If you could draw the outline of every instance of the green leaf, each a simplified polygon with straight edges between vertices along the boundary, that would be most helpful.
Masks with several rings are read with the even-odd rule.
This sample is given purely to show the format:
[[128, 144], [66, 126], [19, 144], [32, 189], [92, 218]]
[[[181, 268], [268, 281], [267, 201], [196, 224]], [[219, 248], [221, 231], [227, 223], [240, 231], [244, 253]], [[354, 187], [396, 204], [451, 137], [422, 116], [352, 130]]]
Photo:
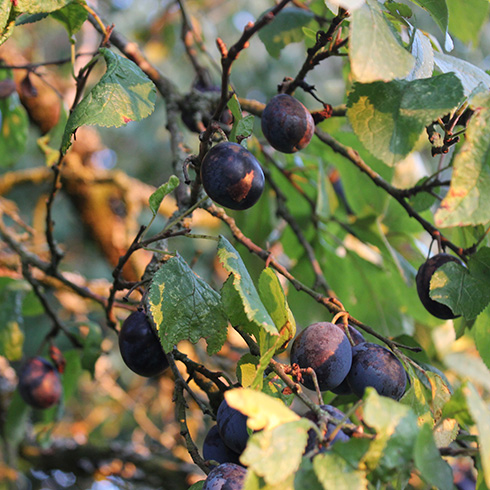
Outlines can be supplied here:
[[419, 470], [422, 477], [426, 482], [441, 490], [453, 490], [453, 476], [451, 468], [447, 462], [441, 458], [439, 451], [435, 443], [431, 428], [428, 424], [424, 424], [418, 433], [413, 451], [415, 466]]
[[62, 376], [63, 396], [65, 401], [71, 397], [74, 393], [77, 387], [78, 381], [82, 370], [80, 353], [77, 349], [72, 349], [68, 351], [63, 352], [66, 362], [65, 370]]
[[302, 419], [282, 424], [270, 430], [265, 430], [255, 433], [249, 438], [247, 446], [240, 459], [246, 465], [251, 468], [258, 475], [264, 478], [265, 482], [269, 484], [279, 484], [295, 473], [299, 468], [308, 437], [307, 433], [313, 423], [307, 419]]
[[[429, 12], [432, 17], [441, 30], [446, 36], [446, 46], [447, 48], [452, 45], [452, 41], [447, 39], [447, 33], [449, 18], [448, 10], [446, 0], [412, 0], [413, 2]], [[448, 47], [448, 42], [450, 43]], [[449, 52], [451, 49], [448, 49]]]
[[51, 14], [47, 13], [37, 13], [35, 14], [26, 14], [20, 15], [16, 20], [14, 25], [19, 26], [37, 22], [46, 18]]
[[23, 346], [25, 338], [23, 331], [20, 329], [19, 324], [15, 321], [9, 321], [0, 325], [0, 355], [5, 356], [10, 361], [17, 361], [22, 358]]
[[486, 365], [490, 370], [490, 327], [489, 308], [487, 308], [485, 312], [477, 318], [476, 322], [472, 329], [473, 334], [476, 346], [481, 358]]
[[439, 117], [448, 113], [462, 101], [463, 91], [458, 79], [454, 74], [446, 74], [426, 79], [410, 81], [398, 80], [387, 83], [379, 82], [368, 84], [355, 84], [348, 97], [348, 109], [347, 114], [354, 131], [367, 149], [376, 157], [391, 165], [402, 159], [412, 151], [419, 138], [426, 126]]
[[157, 329], [159, 337], [165, 352], [170, 352], [179, 341], [186, 340], [195, 343], [203, 337], [207, 343], [207, 350], [210, 355], [214, 354], [220, 350], [226, 339], [228, 323], [218, 293], [194, 273], [184, 260], [179, 256], [174, 256], [163, 264], [153, 277], [147, 300], [150, 314]]
[[411, 52], [415, 59], [415, 64], [413, 69], [406, 78], [409, 81], [416, 79], [430, 78], [433, 74], [434, 62], [434, 51], [429, 37], [419, 30], [416, 30], [413, 40]]
[[485, 484], [490, 488], [490, 410], [487, 405], [482, 399], [472, 384], [468, 383], [464, 389], [465, 394], [469, 410], [476, 424], [478, 431], [478, 437], [481, 461], [484, 473]]
[[72, 3], [63, 8], [52, 13], [51, 16], [52, 17], [63, 25], [67, 31], [70, 37], [77, 33], [88, 18], [88, 12], [84, 6], [85, 2], [83, 0], [79, 0]]
[[[24, 152], [26, 147], [28, 134], [28, 118], [26, 110], [20, 103], [17, 91], [9, 96], [0, 100], [0, 155], [3, 155], [0, 159], [0, 167], [5, 167], [15, 163]], [[11, 78], [9, 70], [0, 70], [0, 80]]]
[[236, 126], [236, 137], [240, 139], [244, 139], [249, 137], [252, 134], [254, 126], [254, 115], [248, 115], [243, 118], [239, 120]]
[[316, 30], [318, 25], [313, 15], [310, 11], [294, 7], [286, 8], [279, 12], [271, 22], [259, 31], [259, 37], [264, 44], [269, 54], [274, 58], [279, 58], [282, 49], [290, 43], [300, 42], [304, 40], [304, 36], [303, 29], [304, 27]]
[[18, 390], [16, 390], [9, 404], [6, 415], [5, 428], [5, 437], [14, 448], [24, 439], [31, 410], [21, 397]]
[[234, 326], [241, 326], [246, 329], [249, 333], [256, 334], [262, 329], [271, 334], [278, 335], [278, 330], [268, 312], [260, 299], [249, 273], [244, 264], [239, 254], [231, 244], [225, 237], [220, 236], [218, 246], [218, 255], [219, 259], [226, 271], [231, 274], [221, 289], [221, 294], [225, 310]]
[[460, 425], [468, 427], [472, 425], [473, 421], [468, 409], [468, 407], [464, 390], [466, 386], [466, 383], [464, 383], [455, 391], [451, 398], [446, 404], [443, 409], [441, 418], [444, 419], [449, 418], [453, 418], [457, 420]]
[[460, 80], [463, 86], [465, 96], [468, 96], [480, 87], [482, 90], [486, 90], [490, 89], [490, 75], [473, 64], [461, 59], [445, 54], [438, 52], [434, 52], [434, 61], [437, 69], [443, 73], [454, 73]]
[[459, 0], [446, 0], [449, 12], [449, 31], [456, 37], [465, 43], [471, 42], [475, 45], [477, 44], [482, 27], [488, 19], [488, 15], [490, 4], [487, 0], [466, 0], [464, 3]]
[[349, 57], [354, 78], [359, 82], [368, 83], [381, 80], [390, 81], [396, 78], [402, 78], [408, 75], [414, 66], [415, 58], [403, 47], [395, 36], [383, 13], [377, 0], [367, 0], [365, 5], [352, 13], [351, 19], [349, 41]]
[[435, 222], [437, 227], [474, 225], [489, 223], [490, 219], [490, 163], [488, 156], [490, 149], [490, 95], [486, 94], [474, 102], [479, 109], [473, 116], [470, 121], [465, 134], [465, 140], [460, 150], [453, 161], [453, 173], [449, 190], [435, 215]]
[[385, 397], [379, 396], [373, 388], [367, 388], [365, 397], [364, 416], [365, 423], [376, 430], [376, 436], [364, 458], [367, 465], [371, 470], [377, 470], [380, 475], [386, 476], [395, 471], [401, 473], [411, 460], [414, 445], [418, 431], [417, 418], [413, 411], [407, 406]]
[[163, 199], [177, 188], [180, 182], [177, 176], [171, 175], [168, 181], [160, 186], [149, 198], [149, 202], [150, 208], [154, 217], [158, 212], [159, 208]]
[[430, 287], [430, 294], [431, 298], [450, 307], [455, 315], [461, 315], [470, 320], [476, 318], [490, 302], [490, 277], [488, 273], [490, 266], [490, 248], [484, 247], [468, 260], [468, 268], [454, 262], [444, 264], [436, 271], [431, 280]]
[[281, 336], [282, 345], [288, 342], [296, 335], [296, 322], [289, 306], [283, 289], [275, 272], [270, 268], [265, 268], [262, 272], [259, 278], [259, 295], [261, 300], [271, 317]]
[[72, 0], [16, 0], [16, 9], [20, 12], [32, 14], [39, 13], [47, 13], [55, 11], [60, 9], [68, 5], [74, 1]]
[[12, 4], [12, 0], [1, 0], [0, 7], [0, 46], [12, 35], [15, 24], [16, 15], [14, 10], [11, 8]]
[[154, 109], [156, 90], [153, 83], [135, 63], [102, 47], [99, 52], [104, 56], [107, 66], [107, 71], [100, 80], [82, 100], [69, 116], [62, 142], [62, 152], [65, 153], [71, 144], [71, 137], [78, 127], [86, 124], [107, 127], [119, 127], [131, 121], [138, 121], [150, 115]]
[[325, 490], [365, 490], [369, 486], [364, 472], [352, 466], [344, 459], [340, 455], [333, 453], [323, 453], [314, 457], [313, 462], [313, 466], [317, 477]]
[[202, 490], [205, 480], [201, 480], [193, 484], [188, 490]]
[[247, 353], [241, 357], [237, 364], [236, 373], [238, 381], [242, 387], [246, 388], [250, 387], [256, 378], [258, 363], [259, 365], [259, 359], [255, 356], [249, 353]]

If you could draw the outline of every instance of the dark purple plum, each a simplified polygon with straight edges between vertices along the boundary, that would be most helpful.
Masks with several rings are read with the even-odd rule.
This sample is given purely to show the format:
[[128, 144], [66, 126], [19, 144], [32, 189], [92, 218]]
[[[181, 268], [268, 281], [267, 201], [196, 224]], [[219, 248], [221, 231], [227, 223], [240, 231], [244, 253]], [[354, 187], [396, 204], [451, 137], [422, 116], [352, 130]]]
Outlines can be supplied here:
[[264, 176], [261, 166], [254, 156], [242, 146], [236, 143], [224, 142], [216, 145], [207, 152], [201, 164], [201, 178], [204, 189], [210, 198], [217, 203], [231, 209], [242, 210], [249, 208], [257, 202], [264, 189]]
[[242, 490], [247, 471], [244, 467], [231, 463], [224, 463], [212, 469], [205, 481], [202, 490]]
[[407, 374], [402, 364], [394, 354], [388, 349], [380, 345], [368, 341], [352, 347], [352, 366], [347, 376], [347, 381], [354, 394], [361, 398], [364, 394], [365, 389], [369, 386], [375, 388], [379, 395], [389, 397], [393, 399], [398, 400], [402, 397], [405, 391], [407, 382]]
[[440, 253], [435, 255], [422, 264], [418, 270], [416, 277], [417, 290], [420, 300], [429, 313], [436, 317], [444, 320], [457, 318], [460, 315], [455, 315], [449, 307], [432, 299], [430, 296], [430, 284], [433, 274], [443, 265], [449, 262], [455, 262], [459, 264], [464, 265], [462, 261], [456, 257], [452, 255], [444, 253]]
[[[364, 337], [354, 326], [348, 325], [348, 330], [352, 340], [354, 342], [354, 346], [366, 341]], [[338, 395], [348, 395], [353, 393], [348, 384], [347, 379], [344, 379], [340, 385], [330, 391]], [[338, 323], [341, 328], [344, 328], [342, 324]]]
[[239, 459], [240, 455], [229, 448], [224, 442], [219, 433], [218, 426], [215, 425], [211, 427], [206, 436], [203, 443], [203, 456], [205, 460], [214, 460], [221, 464], [224, 463], [231, 463], [240, 464]]
[[123, 323], [119, 335], [119, 346], [121, 355], [125, 363], [132, 371], [141, 376], [150, 377], [160, 374], [169, 367], [168, 360], [163, 350], [159, 340], [152, 327], [146, 315], [143, 311], [137, 311], [130, 314]]
[[247, 429], [247, 417], [237, 410], [229, 406], [225, 400], [223, 400], [218, 409], [216, 420], [220, 436], [228, 447], [236, 453], [241, 454], [245, 448], [249, 437]]
[[[298, 335], [292, 344], [290, 359], [292, 364], [297, 364], [302, 368], [310, 367], [315, 371], [321, 391], [330, 390], [340, 385], [349, 371], [352, 361], [352, 351], [350, 343], [342, 328], [330, 322], [319, 322], [309, 326]], [[312, 377], [307, 375], [303, 375], [303, 385], [311, 390], [315, 389]]]
[[[342, 420], [345, 416], [345, 414], [337, 408], [330, 405], [321, 405], [321, 408], [326, 411], [335, 419]], [[317, 434], [312, 428], [308, 432], [308, 440], [305, 452], [306, 454], [315, 447], [317, 443]], [[339, 431], [330, 443], [331, 444], [338, 442], [344, 442], [349, 440], [350, 436], [346, 434], [343, 430], [339, 430]], [[328, 439], [337, 426], [334, 422], [327, 422], [326, 431], [324, 434], [324, 440]], [[312, 421], [319, 426], [319, 421], [317, 416], [311, 409], [302, 416]], [[320, 451], [326, 446], [320, 443]], [[352, 422], [348, 419], [346, 419], [348, 423]]]
[[306, 109], [304, 105], [292, 96], [285, 94], [280, 94], [273, 97], [267, 104], [262, 114], [261, 124], [263, 133], [270, 145], [275, 149], [284, 153], [294, 153], [306, 147], [311, 141], [315, 128], [315, 124], [311, 113]]
[[35, 408], [42, 409], [48, 408], [59, 402], [62, 392], [62, 387], [59, 374], [55, 367], [48, 361], [40, 357], [35, 357], [26, 361], [20, 370], [18, 385], [19, 393], [25, 402]]

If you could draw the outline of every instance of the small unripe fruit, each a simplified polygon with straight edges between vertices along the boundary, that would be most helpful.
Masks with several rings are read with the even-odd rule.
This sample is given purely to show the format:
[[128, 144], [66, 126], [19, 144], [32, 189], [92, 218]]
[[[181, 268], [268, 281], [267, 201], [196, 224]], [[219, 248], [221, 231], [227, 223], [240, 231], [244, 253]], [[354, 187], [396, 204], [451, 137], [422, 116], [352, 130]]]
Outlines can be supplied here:
[[145, 313], [141, 311], [137, 311], [130, 314], [123, 323], [119, 335], [119, 346], [122, 357], [125, 363], [132, 371], [141, 376], [150, 377], [160, 374], [169, 367], [168, 360], [164, 352], [157, 336], [153, 330], [149, 321]]
[[303, 104], [293, 97], [287, 94], [279, 94], [272, 98], [266, 106], [262, 114], [261, 125], [264, 136], [272, 147], [281, 152], [286, 153], [294, 153], [306, 147], [310, 142], [314, 133], [315, 125], [312, 115]]
[[201, 164], [201, 178], [204, 189], [210, 198], [217, 203], [231, 209], [242, 210], [249, 208], [257, 202], [264, 190], [264, 175], [259, 163], [253, 155], [242, 146], [236, 143], [224, 142], [216, 145], [207, 152]]
[[429, 313], [436, 317], [444, 320], [457, 318], [460, 315], [455, 315], [449, 307], [432, 299], [430, 296], [430, 283], [432, 277], [439, 267], [448, 262], [454, 262], [463, 265], [463, 261], [452, 255], [444, 253], [440, 253], [435, 255], [422, 264], [418, 270], [416, 277], [417, 290], [420, 300]]
[[27, 404], [39, 409], [46, 409], [56, 404], [60, 399], [62, 392], [62, 387], [58, 371], [55, 368], [50, 362], [40, 357], [35, 357], [27, 361], [20, 370], [18, 388], [21, 396]]

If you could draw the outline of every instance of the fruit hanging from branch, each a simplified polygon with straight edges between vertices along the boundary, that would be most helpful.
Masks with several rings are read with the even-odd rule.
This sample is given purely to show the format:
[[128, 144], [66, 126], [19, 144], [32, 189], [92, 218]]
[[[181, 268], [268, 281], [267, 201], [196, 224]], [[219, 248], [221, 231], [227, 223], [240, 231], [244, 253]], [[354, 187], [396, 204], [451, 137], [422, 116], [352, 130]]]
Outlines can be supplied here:
[[284, 153], [294, 153], [306, 147], [311, 141], [315, 128], [315, 124], [311, 114], [302, 103], [293, 97], [287, 94], [279, 94], [272, 98], [266, 106], [263, 112], [261, 122], [262, 130], [265, 137], [271, 146], [277, 150]]
[[462, 261], [455, 256], [445, 253], [440, 253], [435, 255], [422, 264], [418, 270], [416, 277], [417, 290], [420, 300], [429, 313], [436, 317], [444, 320], [457, 318], [460, 315], [455, 315], [448, 306], [434, 300], [430, 296], [430, 282], [435, 272], [443, 265], [449, 262], [454, 262], [464, 266]]
[[231, 142], [222, 142], [210, 149], [205, 156], [201, 165], [201, 178], [204, 189], [210, 198], [217, 203], [231, 209], [242, 210], [249, 208], [255, 204], [261, 196], [264, 189], [264, 176], [261, 166], [254, 156], [241, 145]]

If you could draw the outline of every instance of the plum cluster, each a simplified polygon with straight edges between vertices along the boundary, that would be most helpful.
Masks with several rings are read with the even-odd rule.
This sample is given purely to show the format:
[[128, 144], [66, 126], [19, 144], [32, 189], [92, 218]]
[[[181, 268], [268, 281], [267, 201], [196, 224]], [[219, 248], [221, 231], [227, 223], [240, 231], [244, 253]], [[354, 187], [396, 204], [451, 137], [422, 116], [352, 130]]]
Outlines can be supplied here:
[[[380, 345], [370, 342], [366, 342], [362, 335], [350, 325], [348, 329], [352, 343], [341, 326], [328, 322], [319, 322], [309, 326], [300, 333], [293, 342], [290, 355], [291, 364], [296, 364], [303, 369], [311, 368], [315, 373], [320, 391], [330, 390], [340, 394], [347, 394], [352, 392], [361, 399], [367, 387], [373, 387], [380, 395], [399, 400], [404, 394], [408, 378], [404, 367], [395, 355], [388, 349]], [[301, 376], [301, 383], [308, 389], [315, 389], [313, 377], [306, 373]]]

